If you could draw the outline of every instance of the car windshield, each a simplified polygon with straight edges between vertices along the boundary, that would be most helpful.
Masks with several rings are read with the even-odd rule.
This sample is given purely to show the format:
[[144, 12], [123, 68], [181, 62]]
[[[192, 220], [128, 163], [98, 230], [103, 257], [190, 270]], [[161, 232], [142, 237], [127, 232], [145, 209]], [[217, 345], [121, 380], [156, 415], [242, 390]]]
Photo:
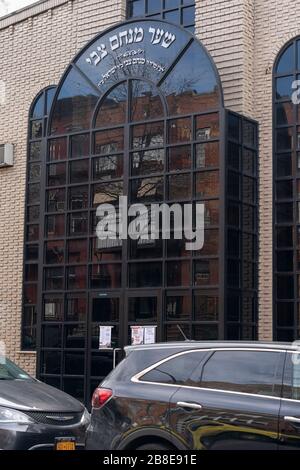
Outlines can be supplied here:
[[32, 380], [32, 379], [28, 374], [18, 367], [8, 359], [6, 358], [0, 357], [0, 381], [3, 380]]

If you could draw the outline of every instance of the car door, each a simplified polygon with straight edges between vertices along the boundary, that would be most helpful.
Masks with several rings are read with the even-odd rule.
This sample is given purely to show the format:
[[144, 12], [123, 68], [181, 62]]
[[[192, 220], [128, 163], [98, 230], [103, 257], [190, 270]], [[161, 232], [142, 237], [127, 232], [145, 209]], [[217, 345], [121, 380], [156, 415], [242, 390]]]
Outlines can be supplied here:
[[278, 425], [280, 405], [280, 397], [283, 374], [283, 367], [285, 354], [279, 351], [253, 350], [226, 350], [214, 350], [209, 357], [192, 375], [191, 380], [193, 386], [181, 387], [173, 394], [170, 404], [170, 428], [175, 438], [180, 437], [184, 442], [185, 448], [197, 450], [205, 449], [216, 450], [249, 450], [253, 449], [275, 450], [278, 445]]
[[283, 386], [282, 398], [280, 410], [279, 431], [280, 435], [279, 442], [280, 440], [279, 449], [282, 450], [300, 450], [300, 357], [299, 353], [287, 352], [286, 356]]

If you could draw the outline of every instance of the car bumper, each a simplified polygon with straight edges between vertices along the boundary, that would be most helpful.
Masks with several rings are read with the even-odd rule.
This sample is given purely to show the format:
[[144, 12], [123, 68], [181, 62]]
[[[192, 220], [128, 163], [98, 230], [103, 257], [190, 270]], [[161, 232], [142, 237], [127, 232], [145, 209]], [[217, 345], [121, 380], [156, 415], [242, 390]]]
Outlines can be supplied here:
[[1, 423], [0, 426], [0, 450], [53, 450], [56, 438], [65, 437], [75, 438], [76, 442], [76, 449], [81, 451], [84, 447], [85, 435], [87, 427], [87, 424], [78, 423], [78, 424], [71, 426], [61, 426], [57, 427], [39, 424], [31, 424], [27, 425], [19, 424], [9, 424], [5, 425]]

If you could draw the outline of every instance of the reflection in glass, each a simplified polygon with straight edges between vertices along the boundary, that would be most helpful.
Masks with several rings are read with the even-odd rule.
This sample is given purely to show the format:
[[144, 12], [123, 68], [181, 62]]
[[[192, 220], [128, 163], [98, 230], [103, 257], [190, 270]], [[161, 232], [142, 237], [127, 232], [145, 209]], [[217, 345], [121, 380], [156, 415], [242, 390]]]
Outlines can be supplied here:
[[219, 127], [220, 129], [219, 121], [219, 113], [212, 113], [208, 114], [201, 115], [196, 117], [196, 140], [204, 141], [207, 140], [214, 139], [219, 137]]
[[87, 267], [85, 266], [72, 266], [68, 268], [67, 273], [68, 289], [71, 290], [78, 289], [78, 290], [87, 288], [86, 287], [86, 277]]
[[101, 154], [116, 153], [122, 151], [124, 147], [124, 132], [123, 128], [119, 128], [111, 130], [99, 131], [95, 133], [95, 154]]
[[65, 184], [66, 180], [66, 164], [64, 163], [60, 163], [58, 164], [54, 164], [48, 165], [48, 172], [47, 185], [50, 186], [61, 186]]
[[152, 202], [159, 201], [163, 200], [164, 194], [164, 181], [163, 177], [155, 177], [151, 178], [141, 179], [136, 180], [132, 180], [131, 185], [131, 199], [132, 203], [139, 202]]
[[290, 76], [286, 77], [276, 78], [276, 99], [291, 99], [291, 96], [293, 92], [292, 84], [294, 80], [294, 76]]
[[84, 321], [86, 320], [87, 308], [86, 298], [77, 296], [71, 296], [71, 295], [67, 297], [67, 301], [66, 320], [69, 321]]
[[107, 180], [121, 178], [123, 175], [123, 162], [124, 160], [123, 155], [115, 155], [113, 156], [101, 157], [93, 159], [93, 180]]
[[189, 286], [191, 281], [190, 279], [191, 275], [191, 269], [189, 261], [173, 261], [167, 263], [166, 280], [167, 286]]
[[80, 239], [78, 240], [69, 240], [67, 245], [68, 261], [70, 263], [80, 263], [87, 262], [87, 243], [85, 239]]
[[64, 261], [64, 242], [62, 241], [50, 241], [52, 242], [47, 242], [45, 245], [45, 260], [46, 264], [62, 264]]
[[202, 172], [196, 174], [196, 197], [200, 198], [211, 197], [219, 197], [219, 171], [211, 171], [209, 172]]
[[126, 120], [126, 115], [127, 93], [127, 85], [124, 83], [116, 87], [107, 95], [101, 103], [96, 119], [95, 127], [97, 128], [113, 126], [120, 124], [123, 124]]
[[[171, 74], [166, 77], [160, 87], [163, 93], [166, 95], [170, 114], [176, 115], [181, 114], [189, 114], [195, 112], [203, 111], [214, 108], [218, 108], [219, 104], [219, 92], [218, 85], [214, 69], [207, 56], [205, 51], [199, 49], [199, 44], [194, 41], [183, 56], [175, 66]], [[198, 59], [195, 61], [195, 56]]]
[[162, 173], [164, 170], [164, 159], [165, 149], [154, 149], [152, 150], [136, 152], [131, 154], [131, 159], [132, 175], [143, 175], [157, 173]]
[[137, 80], [133, 80], [131, 83], [131, 121], [140, 121], [159, 118], [164, 116], [164, 110], [162, 102], [157, 90], [153, 86], [146, 82]]
[[212, 167], [217, 167], [219, 164], [219, 142], [208, 142], [210, 143], [196, 144], [196, 169], [202, 169]]
[[88, 182], [89, 178], [89, 161], [90, 160], [86, 159], [84, 160], [80, 160], [74, 161], [70, 163], [69, 172], [70, 183], [77, 183]]
[[179, 170], [190, 169], [191, 167], [191, 147], [192, 146], [188, 145], [186, 146], [172, 147], [168, 149], [168, 163], [169, 171], [174, 171]]
[[88, 230], [88, 213], [84, 212], [78, 212], [70, 214], [69, 219], [69, 235], [71, 236], [82, 235], [86, 235]]
[[88, 208], [88, 198], [89, 190], [88, 186], [78, 186], [80, 187], [74, 186], [76, 187], [71, 187], [69, 190], [69, 209], [72, 210], [78, 210]]
[[61, 237], [64, 236], [65, 230], [65, 216], [63, 215], [52, 215], [46, 217], [46, 237], [51, 238]]
[[46, 199], [47, 203], [46, 204], [48, 213], [49, 212], [63, 212], [65, 208], [65, 189], [56, 189], [54, 190], [50, 190], [46, 192]]
[[192, 186], [191, 181], [191, 176], [188, 172], [188, 174], [173, 175], [168, 177], [168, 196], [169, 200], [176, 200], [191, 199]]
[[133, 148], [137, 148], [158, 147], [164, 144], [164, 122], [159, 122], [157, 123], [148, 123], [137, 125], [132, 127], [132, 133], [131, 144]]
[[63, 321], [64, 317], [64, 306], [63, 299], [59, 297], [46, 296], [44, 300], [44, 321], [50, 322], [53, 321], [57, 322], [62, 321]]
[[292, 72], [295, 67], [295, 48], [294, 43], [287, 47], [286, 49], [282, 54], [279, 61], [278, 62], [276, 72], [279, 74], [287, 73]]
[[58, 139], [52, 139], [49, 141], [48, 148], [48, 160], [51, 161], [56, 161], [63, 160], [67, 159], [67, 139], [65, 138], [60, 138]]
[[41, 158], [41, 142], [34, 142], [29, 144], [29, 158], [31, 161], [34, 160], [40, 160]]
[[190, 320], [192, 311], [191, 302], [191, 295], [185, 295], [177, 296], [179, 295], [170, 296], [168, 295], [166, 299], [166, 321]]
[[129, 287], [138, 287], [136, 288], [145, 287], [157, 287], [161, 286], [162, 280], [162, 264], [158, 262], [151, 263], [141, 263], [129, 264]]
[[134, 297], [128, 299], [128, 321], [139, 324], [144, 322], [151, 323], [156, 323], [157, 321], [158, 310], [157, 303], [157, 297]]
[[97, 206], [101, 204], [107, 203], [112, 204], [118, 202], [118, 198], [123, 195], [123, 182], [112, 182], [110, 183], [101, 183], [94, 185], [93, 190], [93, 206]]
[[89, 154], [90, 138], [89, 134], [84, 134], [82, 135], [75, 135], [71, 137], [70, 142], [70, 157], [72, 158], [83, 157], [87, 157]]
[[207, 285], [217, 285], [219, 282], [219, 275], [218, 260], [199, 260], [194, 262], [194, 285], [198, 286]]
[[191, 140], [192, 138], [192, 127], [191, 118], [180, 118], [182, 119], [178, 119], [170, 121], [169, 120], [168, 127], [168, 143], [173, 144], [183, 142], [187, 142]]
[[92, 267], [90, 281], [90, 286], [92, 289], [121, 288], [121, 264], [100, 264], [98, 265], [93, 265]]
[[194, 320], [196, 321], [217, 322], [219, 319], [219, 297], [217, 291], [204, 290], [202, 291], [196, 291], [194, 297]]

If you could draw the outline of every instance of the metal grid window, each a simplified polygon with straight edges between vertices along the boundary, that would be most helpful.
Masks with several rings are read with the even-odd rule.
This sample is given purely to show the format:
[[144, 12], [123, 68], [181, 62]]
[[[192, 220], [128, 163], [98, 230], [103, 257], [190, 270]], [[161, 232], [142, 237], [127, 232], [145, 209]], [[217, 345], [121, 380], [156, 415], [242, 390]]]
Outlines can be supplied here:
[[127, 3], [127, 18], [146, 17], [159, 19], [163, 19], [170, 22], [181, 25], [192, 32], [194, 32], [195, 26], [195, 1], [191, 0], [129, 0]]
[[300, 330], [299, 314], [300, 309], [300, 179], [300, 106], [292, 103], [293, 82], [300, 79], [300, 39], [296, 38], [285, 46], [279, 55], [274, 66], [273, 85], [274, 152], [273, 162], [274, 180], [274, 232], [273, 237], [274, 253], [274, 338], [281, 341], [292, 341], [299, 338]]

